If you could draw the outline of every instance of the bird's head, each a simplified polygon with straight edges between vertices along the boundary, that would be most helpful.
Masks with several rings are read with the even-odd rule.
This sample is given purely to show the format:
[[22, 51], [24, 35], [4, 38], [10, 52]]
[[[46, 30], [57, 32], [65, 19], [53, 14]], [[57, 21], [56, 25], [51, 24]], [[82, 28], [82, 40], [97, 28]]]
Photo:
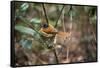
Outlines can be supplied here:
[[43, 23], [41, 27], [44, 28], [48, 28], [50, 26], [46, 23]]

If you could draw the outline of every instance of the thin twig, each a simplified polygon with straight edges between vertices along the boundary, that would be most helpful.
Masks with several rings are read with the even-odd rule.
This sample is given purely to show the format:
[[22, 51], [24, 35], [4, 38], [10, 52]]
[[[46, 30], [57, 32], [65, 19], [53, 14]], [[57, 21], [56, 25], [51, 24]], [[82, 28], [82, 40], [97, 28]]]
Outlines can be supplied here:
[[57, 65], [59, 62], [56, 51], [55, 47], [53, 47], [53, 51], [55, 56], [56, 62]]
[[46, 12], [45, 6], [43, 2], [42, 5], [45, 16], [47, 24], [49, 24], [48, 18]]
[[[72, 5], [71, 5], [68, 13], [70, 13], [70, 24], [71, 22], [70, 30], [70, 34], [72, 30]], [[69, 61], [69, 45], [67, 48], [67, 61]]]
[[70, 11], [71, 11], [70, 18], [71, 25], [70, 28], [70, 32], [72, 29], [72, 17], [73, 19], [72, 10], [72, 6], [71, 4]]
[[58, 17], [58, 18], [54, 27], [57, 27], [58, 22], [63, 10], [65, 6], [64, 4], [63, 6]]
[[63, 31], [66, 32], [65, 29], [64, 17], [64, 11], [63, 9], [62, 16], [62, 21], [63, 25], [62, 23], [63, 27]]
[[69, 61], [69, 47], [67, 47], [67, 61]]

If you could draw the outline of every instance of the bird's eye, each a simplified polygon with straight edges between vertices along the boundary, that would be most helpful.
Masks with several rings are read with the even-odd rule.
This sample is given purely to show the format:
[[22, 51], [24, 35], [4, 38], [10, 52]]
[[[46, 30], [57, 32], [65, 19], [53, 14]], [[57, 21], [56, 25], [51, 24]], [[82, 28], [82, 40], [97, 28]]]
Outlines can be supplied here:
[[48, 24], [43, 24], [42, 26], [43, 28], [47, 28], [48, 26]]

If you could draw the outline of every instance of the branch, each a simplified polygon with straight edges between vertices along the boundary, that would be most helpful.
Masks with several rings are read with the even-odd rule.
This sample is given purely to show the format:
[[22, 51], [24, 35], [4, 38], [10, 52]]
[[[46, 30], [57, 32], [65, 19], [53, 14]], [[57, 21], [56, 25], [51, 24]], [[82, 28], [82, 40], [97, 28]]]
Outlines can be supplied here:
[[60, 17], [65, 6], [64, 4], [63, 6], [58, 17], [58, 18], [54, 27], [57, 27], [57, 24]]
[[57, 65], [59, 63], [56, 51], [54, 47], [53, 48], [53, 52], [55, 56], [56, 61]]
[[66, 32], [65, 27], [64, 16], [64, 10], [62, 13], [62, 19], [63, 31]]
[[49, 24], [48, 18], [46, 12], [45, 6], [43, 2], [42, 5], [45, 16], [47, 24]]

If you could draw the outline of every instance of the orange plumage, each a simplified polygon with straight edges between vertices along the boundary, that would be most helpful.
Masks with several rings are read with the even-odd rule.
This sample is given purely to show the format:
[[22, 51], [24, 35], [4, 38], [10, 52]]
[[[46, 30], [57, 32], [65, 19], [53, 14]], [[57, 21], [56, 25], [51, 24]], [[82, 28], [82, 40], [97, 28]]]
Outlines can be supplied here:
[[39, 30], [44, 32], [46, 33], [49, 33], [56, 32], [56, 30], [53, 26], [49, 24], [48, 25], [44, 24], [46, 25], [44, 26]]
[[42, 26], [40, 30], [40, 32], [44, 35], [42, 36], [48, 37], [52, 37], [50, 36], [56, 35], [58, 37], [65, 38], [69, 36], [71, 34], [69, 32], [65, 32], [57, 31], [52, 25], [48, 24], [42, 24]]

